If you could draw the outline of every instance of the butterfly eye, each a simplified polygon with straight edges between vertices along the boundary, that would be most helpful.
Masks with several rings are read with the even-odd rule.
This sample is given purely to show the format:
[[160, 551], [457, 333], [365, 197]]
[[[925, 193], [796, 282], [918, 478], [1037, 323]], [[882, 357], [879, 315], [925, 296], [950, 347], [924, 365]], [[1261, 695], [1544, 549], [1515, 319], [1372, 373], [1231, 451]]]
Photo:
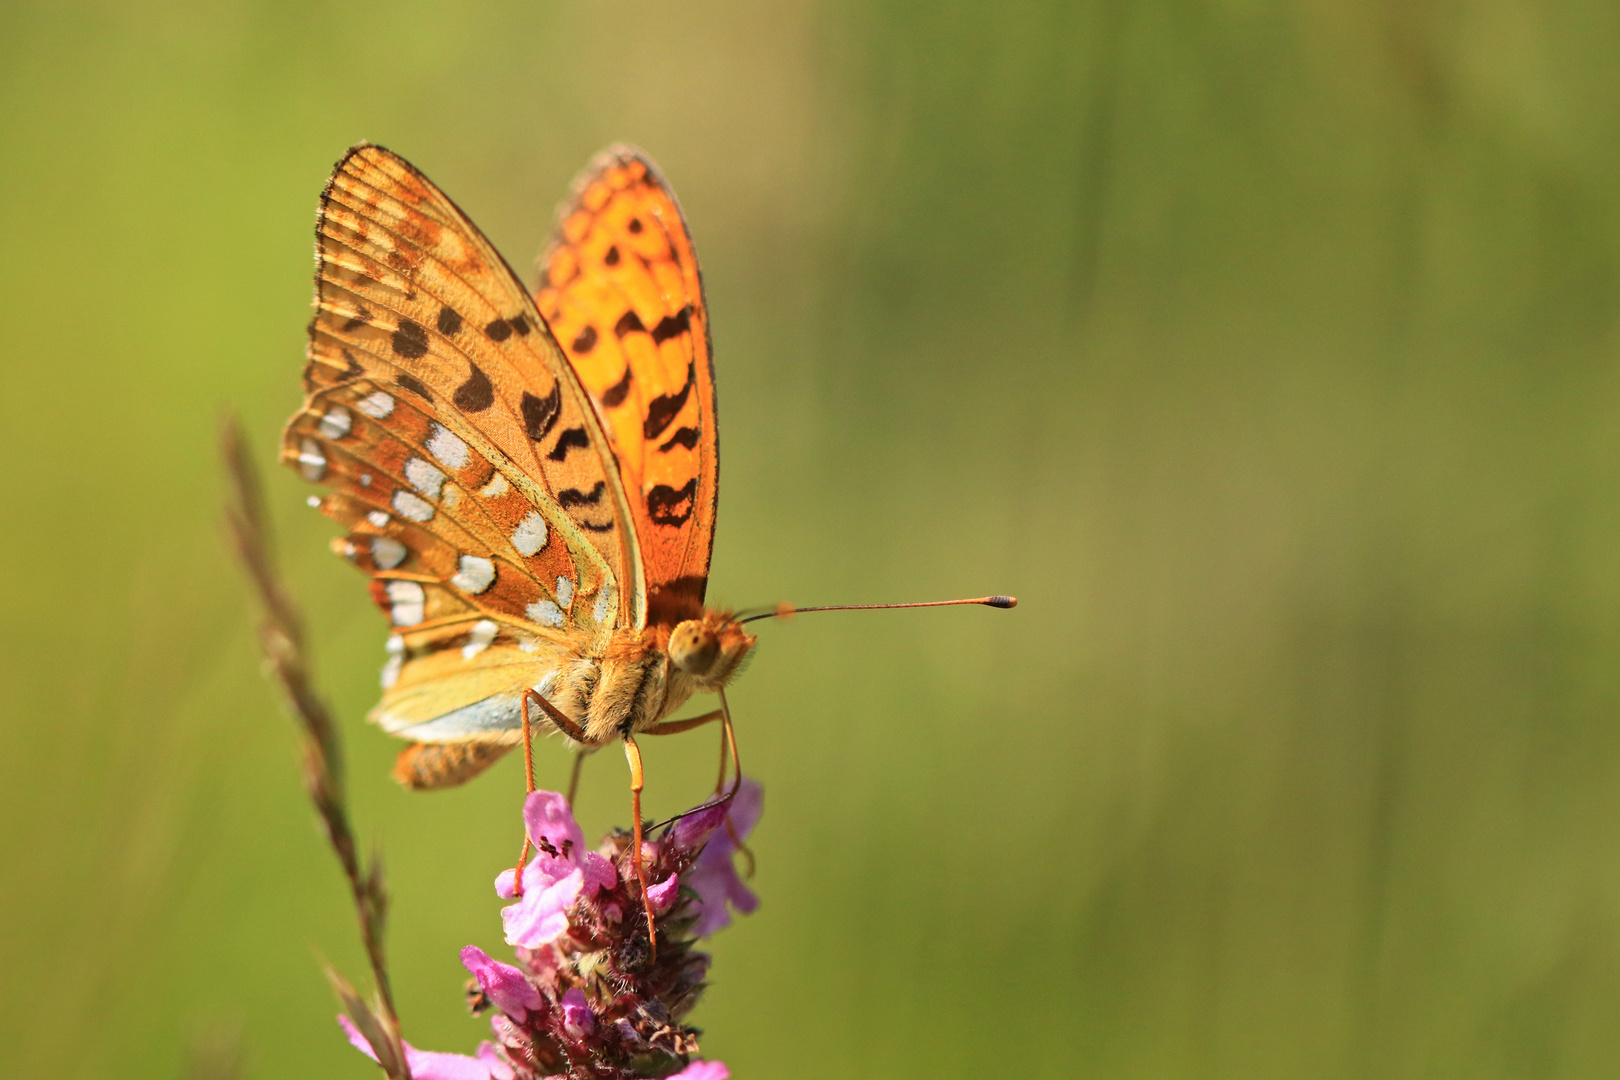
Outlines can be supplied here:
[[669, 654], [672, 663], [682, 671], [695, 676], [703, 676], [711, 671], [720, 652], [719, 639], [713, 630], [696, 620], [688, 620], [677, 625], [671, 634]]

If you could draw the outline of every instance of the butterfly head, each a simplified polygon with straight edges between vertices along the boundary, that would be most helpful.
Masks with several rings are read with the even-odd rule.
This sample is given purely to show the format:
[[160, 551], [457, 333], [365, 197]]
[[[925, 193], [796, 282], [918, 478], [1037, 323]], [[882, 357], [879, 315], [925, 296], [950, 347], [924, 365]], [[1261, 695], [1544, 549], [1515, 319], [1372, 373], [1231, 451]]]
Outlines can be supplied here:
[[747, 633], [729, 613], [706, 611], [701, 617], [680, 622], [671, 631], [668, 648], [668, 655], [673, 666], [693, 679], [704, 689], [716, 689], [725, 685], [737, 671], [755, 642], [755, 637]]

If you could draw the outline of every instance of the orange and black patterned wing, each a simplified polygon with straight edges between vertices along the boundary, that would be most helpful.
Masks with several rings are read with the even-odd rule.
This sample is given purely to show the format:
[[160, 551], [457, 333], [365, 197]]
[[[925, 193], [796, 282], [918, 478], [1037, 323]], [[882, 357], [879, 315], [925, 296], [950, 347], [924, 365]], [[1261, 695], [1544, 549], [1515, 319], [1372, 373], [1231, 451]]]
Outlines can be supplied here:
[[635, 148], [616, 146], [599, 155], [575, 182], [571, 198], [560, 207], [554, 235], [540, 260], [536, 303], [597, 407], [616, 456], [638, 536], [647, 589], [649, 621], [668, 625], [699, 614], [705, 593], [716, 512], [718, 461], [715, 397], [708, 318], [698, 262], [684, 217], [673, 193], [651, 160]]
[[426, 741], [452, 741], [517, 726], [520, 691], [580, 651], [605, 645], [615, 629], [644, 624], [644, 592], [630, 510], [600, 420], [522, 284], [455, 204], [403, 159], [377, 146], [361, 145], [340, 161], [323, 197], [317, 232], [316, 314], [311, 324], [305, 405], [288, 424], [282, 458], [331, 492], [312, 502], [350, 531], [336, 546], [373, 577], [372, 594], [396, 628], [385, 694], [375, 718], [391, 731]]

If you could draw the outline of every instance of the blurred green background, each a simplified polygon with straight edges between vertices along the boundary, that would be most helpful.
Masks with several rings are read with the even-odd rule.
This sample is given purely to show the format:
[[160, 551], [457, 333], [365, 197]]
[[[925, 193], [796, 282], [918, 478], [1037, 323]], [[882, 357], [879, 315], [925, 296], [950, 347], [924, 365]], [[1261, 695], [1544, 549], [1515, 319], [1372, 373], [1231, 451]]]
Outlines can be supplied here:
[[[195, 1050], [240, 1039], [247, 1077], [376, 1075], [339, 1035], [316, 955], [364, 976], [345, 890], [299, 787], [294, 731], [259, 669], [248, 597], [222, 543], [216, 419], [240, 409], [267, 470], [299, 393], [315, 202], [333, 160], [362, 137], [400, 150], [450, 192], [517, 266], [528, 267], [572, 174], [610, 140], [636, 141], [658, 158], [683, 198], [708, 275], [726, 462], [711, 598], [720, 603], [883, 601], [1011, 591], [1019, 609], [827, 615], [771, 626], [734, 696], [745, 766], [768, 790], [758, 843], [760, 912], [717, 938], [704, 1048], [746, 1077], [1614, 1077], [1620, 1054], [1620, 8], [1594, 0], [1219, 0], [461, 3], [10, 3], [0, 6], [0, 287], [6, 382], [0, 401], [7, 599], [0, 627], [0, 1072], [17, 1077], [176, 1077]], [[491, 878], [516, 852], [520, 771], [513, 761], [464, 791], [410, 796], [385, 778], [396, 745], [360, 720], [375, 696], [385, 626], [291, 473], [273, 472], [284, 568], [309, 611], [321, 680], [345, 720], [359, 827], [384, 846], [395, 898], [391, 945], [406, 1034], [418, 1046], [469, 1051], [486, 1028], [464, 1013], [457, 949], [470, 941], [503, 955]], [[651, 814], [689, 806], [710, 783], [713, 741], [692, 735], [649, 746]], [[590, 835], [627, 818], [623, 763], [608, 753], [587, 770], [581, 816]], [[561, 785], [567, 763], [551, 752], [541, 779]]]

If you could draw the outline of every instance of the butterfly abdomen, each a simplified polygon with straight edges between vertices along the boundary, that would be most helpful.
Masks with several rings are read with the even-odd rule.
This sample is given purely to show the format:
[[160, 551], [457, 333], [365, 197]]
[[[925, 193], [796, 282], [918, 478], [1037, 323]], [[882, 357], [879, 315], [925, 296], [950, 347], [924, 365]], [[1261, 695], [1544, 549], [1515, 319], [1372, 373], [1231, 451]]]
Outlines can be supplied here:
[[393, 771], [394, 778], [403, 785], [414, 790], [431, 790], [459, 785], [479, 774], [513, 748], [514, 743], [479, 741], [441, 744], [414, 744], [400, 753]]

